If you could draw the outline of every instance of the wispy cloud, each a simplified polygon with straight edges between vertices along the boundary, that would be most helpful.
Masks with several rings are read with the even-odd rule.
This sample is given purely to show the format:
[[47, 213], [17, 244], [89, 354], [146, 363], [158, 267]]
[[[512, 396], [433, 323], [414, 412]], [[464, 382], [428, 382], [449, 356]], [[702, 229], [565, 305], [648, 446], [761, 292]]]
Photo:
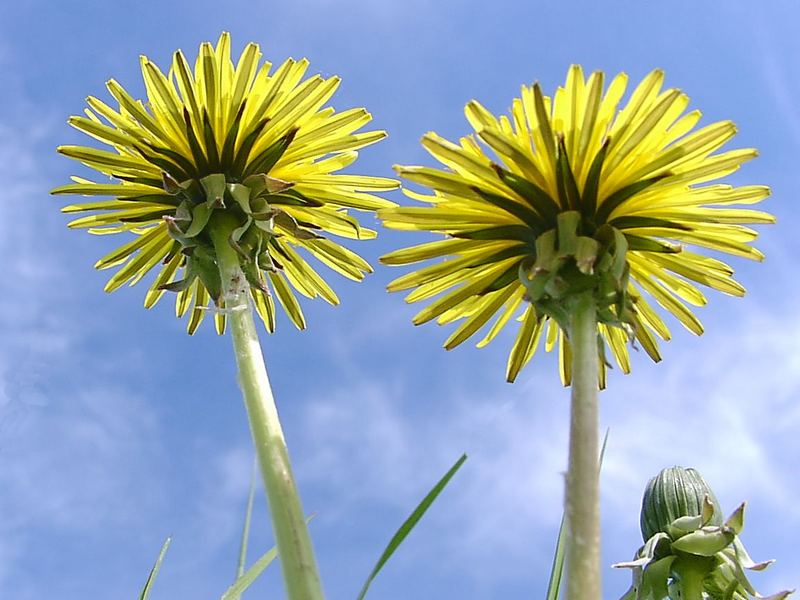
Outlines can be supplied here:
[[[798, 90], [795, 85], [796, 79], [789, 70], [795, 66], [794, 62], [785, 60], [785, 50], [776, 43], [775, 24], [766, 22], [760, 10], [752, 10], [747, 16], [752, 26], [755, 49], [754, 57], [760, 67], [759, 72], [764, 81], [783, 122], [789, 131], [796, 147], [800, 144], [800, 109], [796, 100]], [[781, 45], [785, 45], [787, 39], [781, 38]], [[792, 39], [791, 43], [796, 45], [796, 40]]]

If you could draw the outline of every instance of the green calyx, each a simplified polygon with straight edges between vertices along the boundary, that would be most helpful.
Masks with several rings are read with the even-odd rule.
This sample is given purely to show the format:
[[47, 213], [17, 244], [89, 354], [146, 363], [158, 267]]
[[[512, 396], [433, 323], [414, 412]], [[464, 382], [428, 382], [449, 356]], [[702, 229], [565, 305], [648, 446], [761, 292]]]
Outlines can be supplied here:
[[[621, 600], [702, 600], [706, 598], [714, 600], [746, 600], [751, 597], [762, 598], [751, 585], [745, 573], [745, 569], [761, 571], [772, 562], [755, 563], [747, 553], [739, 537], [744, 525], [744, 503], [737, 508], [726, 521], [722, 521], [720, 507], [711, 489], [696, 470], [673, 467], [664, 470], [649, 482], [643, 499], [641, 525], [645, 542], [632, 561], [613, 565], [619, 568], [630, 568], [633, 572], [633, 584]], [[784, 591], [768, 597], [772, 600], [782, 600], [792, 592]]]
[[[664, 173], [648, 179], [634, 181], [603, 198], [599, 197], [606, 157], [612, 140], [607, 137], [591, 163], [581, 186], [570, 162], [564, 136], [560, 135], [551, 140], [556, 180], [556, 193], [548, 192], [534, 183], [496, 164], [492, 165], [499, 179], [517, 196], [526, 202], [518, 203], [477, 189], [473, 190], [483, 199], [514, 215], [528, 227], [533, 240], [525, 239], [530, 257], [519, 264], [518, 278], [526, 290], [526, 299], [533, 304], [539, 313], [555, 320], [563, 331], [567, 332], [572, 299], [588, 291], [593, 293], [597, 308], [597, 320], [599, 324], [620, 329], [628, 341], [639, 339], [650, 356], [660, 361], [657, 348], [647, 332], [643, 330], [635, 305], [638, 296], [629, 289], [630, 267], [627, 259], [629, 251], [675, 254], [681, 247], [628, 233], [629, 229], [640, 227], [661, 227], [687, 229], [685, 225], [647, 217], [615, 215], [616, 209], [633, 196], [644, 191], [671, 174]], [[598, 335], [598, 353], [601, 361], [606, 365], [603, 337]]]
[[597, 307], [598, 322], [623, 328], [630, 332], [635, 325], [632, 299], [628, 293], [629, 266], [626, 260], [628, 245], [626, 238], [619, 230], [609, 225], [602, 225], [590, 235], [583, 234], [586, 228], [579, 211], [571, 210], [557, 214], [556, 227], [537, 236], [535, 243], [535, 256], [522, 262], [519, 268], [519, 279], [526, 289], [526, 298], [542, 313], [554, 319], [564, 330], [568, 331], [569, 304], [572, 298], [587, 291], [593, 291]]
[[170, 260], [178, 250], [187, 256], [186, 278], [162, 285], [161, 289], [178, 292], [187, 289], [198, 276], [217, 306], [222, 302], [222, 290], [216, 256], [210, 233], [221, 214], [230, 215], [237, 225], [229, 235], [229, 242], [240, 258], [240, 265], [251, 287], [270, 293], [261, 272], [275, 272], [283, 268], [270, 251], [277, 252], [279, 248], [271, 241], [280, 234], [275, 231], [275, 224], [299, 239], [319, 238], [314, 225], [299, 222], [281, 208], [288, 205], [316, 207], [322, 204], [292, 189], [295, 184], [262, 174], [250, 175], [240, 182], [230, 180], [222, 173], [210, 174], [198, 180], [192, 179], [180, 183], [164, 172], [163, 177], [164, 190], [179, 201], [174, 214], [164, 216], [170, 236], [176, 241], [174, 250], [165, 260]]

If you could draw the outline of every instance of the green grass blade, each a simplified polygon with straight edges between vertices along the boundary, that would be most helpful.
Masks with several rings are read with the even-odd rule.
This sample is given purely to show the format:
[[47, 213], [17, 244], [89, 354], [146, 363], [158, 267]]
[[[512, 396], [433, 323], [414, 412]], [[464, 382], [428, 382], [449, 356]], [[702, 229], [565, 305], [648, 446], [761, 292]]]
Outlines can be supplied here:
[[256, 486], [257, 468], [257, 464], [255, 460], [254, 461], [247, 504], [241, 539], [239, 555], [236, 573], [237, 580], [243, 576], [245, 572], [245, 568], [251, 521]]
[[601, 448], [599, 459], [598, 468], [598, 475], [601, 469], [607, 446], [608, 439], [610, 431], [611, 430], [607, 428]]
[[249, 569], [230, 586], [222, 596], [220, 600], [238, 600], [247, 589], [274, 560], [277, 556], [277, 547], [274, 547], [261, 556]]
[[363, 600], [371, 584], [385, 564], [412, 530], [466, 460], [468, 456], [464, 453], [448, 471], [427, 494], [393, 536], [366, 580], [356, 600]]
[[[245, 558], [240, 551], [240, 566], [242, 573], [221, 597], [221, 600], [239, 600], [243, 594], [275, 559], [278, 555], [277, 546], [273, 546], [270, 550], [265, 553], [248, 569], [244, 572], [244, 562]], [[243, 541], [249, 537], [249, 516], [252, 510], [253, 499], [254, 497], [253, 485], [251, 488], [246, 519], [245, 532], [243, 532]], [[312, 514], [306, 518], [306, 525], [316, 516]], [[253, 482], [255, 482], [257, 475], [254, 470]]]
[[147, 580], [141, 593], [140, 592], [139, 600], [147, 600], [150, 594], [152, 585], [160, 569], [168, 548], [171, 542], [171, 538], [168, 537], [163, 544], [158, 557], [148, 576]]
[[[566, 533], [566, 521], [565, 516], [562, 516], [559, 531], [557, 543], [555, 550], [549, 583], [546, 595], [546, 600], [558, 600], [561, 590], [564, 568]], [[607, 430], [602, 444], [599, 458], [598, 471], [602, 466], [610, 430]]]
[[565, 555], [566, 529], [566, 521], [565, 516], [562, 516], [550, 577], [546, 596], [546, 600], [558, 600], [560, 594], [562, 581]]

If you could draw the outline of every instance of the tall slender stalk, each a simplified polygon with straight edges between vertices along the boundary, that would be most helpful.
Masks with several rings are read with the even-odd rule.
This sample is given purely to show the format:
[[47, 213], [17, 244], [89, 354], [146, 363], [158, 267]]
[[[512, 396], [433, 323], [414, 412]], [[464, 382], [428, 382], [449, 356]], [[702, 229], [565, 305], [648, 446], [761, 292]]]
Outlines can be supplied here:
[[230, 216], [220, 213], [209, 227], [217, 258], [241, 387], [245, 402], [251, 431], [268, 500], [273, 528], [288, 600], [320, 600], [324, 598], [310, 536], [291, 468], [287, 449], [258, 338], [248, 297], [249, 287], [239, 265], [239, 257], [229, 243], [229, 235], [238, 224]]
[[598, 372], [596, 303], [591, 291], [578, 295], [573, 301], [571, 308], [570, 341], [572, 350], [572, 385], [569, 463], [567, 476], [566, 509], [568, 527], [567, 546], [567, 600], [601, 600], [599, 484], [597, 463], [599, 447]]

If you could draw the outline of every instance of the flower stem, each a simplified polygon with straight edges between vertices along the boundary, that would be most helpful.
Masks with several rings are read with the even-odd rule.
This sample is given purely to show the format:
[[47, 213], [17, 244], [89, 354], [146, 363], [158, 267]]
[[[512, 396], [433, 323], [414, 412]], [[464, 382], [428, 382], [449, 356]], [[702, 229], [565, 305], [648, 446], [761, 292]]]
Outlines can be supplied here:
[[292, 472], [286, 445], [276, 406], [270, 385], [249, 302], [249, 286], [241, 270], [237, 253], [230, 245], [228, 237], [237, 224], [221, 213], [210, 229], [221, 277], [223, 292], [238, 370], [238, 376], [245, 402], [251, 431], [268, 500], [273, 528], [288, 600], [322, 600], [324, 597], [306, 521]]
[[600, 555], [600, 530], [598, 456], [599, 448], [597, 323], [596, 304], [593, 295], [590, 290], [576, 297], [571, 307], [570, 342], [572, 353], [572, 384], [569, 462], [567, 477], [566, 510], [569, 533], [567, 539], [567, 600], [601, 600]]
[[694, 560], [687, 560], [683, 557], [679, 557], [672, 565], [672, 570], [678, 577], [680, 588], [680, 598], [683, 600], [704, 600], [704, 579], [709, 570], [711, 565], [701, 567], [697, 563], [702, 561]]

